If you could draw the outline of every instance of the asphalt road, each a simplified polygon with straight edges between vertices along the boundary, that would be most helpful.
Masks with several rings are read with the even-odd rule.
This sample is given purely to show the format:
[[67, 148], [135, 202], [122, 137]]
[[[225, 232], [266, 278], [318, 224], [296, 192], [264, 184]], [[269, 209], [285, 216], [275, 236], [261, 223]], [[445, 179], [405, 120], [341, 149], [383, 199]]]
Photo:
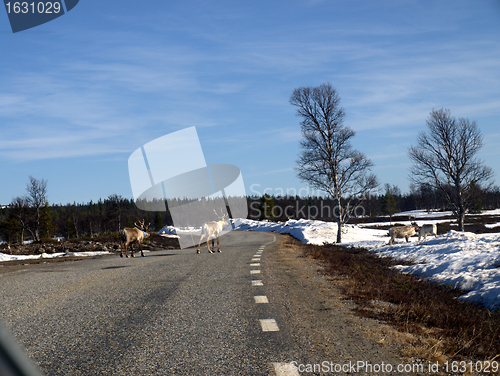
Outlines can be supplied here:
[[[293, 359], [299, 362], [307, 357], [297, 340], [292, 338], [276, 304], [255, 302], [265, 300], [266, 294], [265, 272], [266, 252], [274, 246], [275, 234], [254, 232], [232, 232], [221, 238], [222, 253], [209, 254], [205, 246], [198, 256], [195, 249], [149, 252], [146, 256], [126, 259], [114, 256], [71, 262], [45, 264], [0, 274], [2, 293], [0, 299], [0, 314], [4, 323], [27, 350], [30, 357], [46, 375], [274, 375], [273, 363], [286, 363]], [[274, 319], [279, 331], [265, 331], [261, 319]], [[262, 287], [256, 281], [263, 280]]]

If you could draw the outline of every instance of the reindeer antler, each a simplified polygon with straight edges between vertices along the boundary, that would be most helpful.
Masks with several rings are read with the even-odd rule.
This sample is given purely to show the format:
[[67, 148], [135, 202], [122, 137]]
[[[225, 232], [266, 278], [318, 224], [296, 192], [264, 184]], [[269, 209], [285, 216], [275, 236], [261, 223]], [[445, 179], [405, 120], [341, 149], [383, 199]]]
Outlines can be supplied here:
[[135, 226], [140, 229], [144, 231], [148, 229], [146, 228], [149, 228], [150, 224], [150, 222], [146, 227], [144, 223], [145, 222], [144, 218], [142, 221], [139, 221], [139, 226], [135, 221], [134, 224]]
[[228, 214], [224, 214], [224, 211], [221, 207], [220, 210], [220, 215], [214, 208], [213, 210], [216, 216], [221, 219], [225, 217]]

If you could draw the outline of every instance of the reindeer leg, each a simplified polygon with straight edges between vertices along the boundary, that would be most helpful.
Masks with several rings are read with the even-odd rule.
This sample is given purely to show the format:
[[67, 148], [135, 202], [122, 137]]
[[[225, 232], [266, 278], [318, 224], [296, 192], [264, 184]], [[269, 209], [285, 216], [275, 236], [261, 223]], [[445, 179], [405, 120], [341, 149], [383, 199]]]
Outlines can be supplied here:
[[203, 237], [203, 233], [200, 238], [199, 245], [197, 251], [198, 255], [200, 252], [200, 248]]
[[123, 258], [123, 243], [124, 242], [120, 241], [120, 257]]
[[219, 235], [217, 238], [218, 250], [218, 252], [221, 253], [220, 245], [219, 240]]
[[139, 245], [141, 253], [141, 257], [145, 257], [143, 253], [142, 245], [140, 242]]
[[209, 253], [213, 253], [213, 252], [210, 248], [210, 243], [209, 245], [210, 239], [207, 239], [207, 245]]
[[135, 257], [134, 252], [134, 247], [135, 243], [132, 243], [131, 246], [131, 257]]

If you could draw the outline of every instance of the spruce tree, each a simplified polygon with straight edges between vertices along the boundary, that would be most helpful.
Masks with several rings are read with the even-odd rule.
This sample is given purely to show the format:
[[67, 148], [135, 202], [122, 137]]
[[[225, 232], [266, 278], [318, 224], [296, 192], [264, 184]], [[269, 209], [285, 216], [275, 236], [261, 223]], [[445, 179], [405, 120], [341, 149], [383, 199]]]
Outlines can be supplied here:
[[382, 198], [382, 213], [388, 215], [389, 215], [391, 224], [392, 224], [392, 215], [397, 212], [397, 203], [394, 197], [390, 192], [388, 189], [386, 193]]

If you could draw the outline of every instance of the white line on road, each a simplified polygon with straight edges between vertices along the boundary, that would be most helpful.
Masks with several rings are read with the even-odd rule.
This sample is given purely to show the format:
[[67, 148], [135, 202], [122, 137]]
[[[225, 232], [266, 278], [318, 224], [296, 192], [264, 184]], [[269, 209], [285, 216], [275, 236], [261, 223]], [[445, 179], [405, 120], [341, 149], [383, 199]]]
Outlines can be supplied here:
[[263, 286], [262, 280], [252, 280], [252, 286]]
[[267, 300], [267, 296], [254, 296], [255, 302], [256, 303], [269, 303], [268, 298]]
[[279, 329], [275, 320], [276, 319], [261, 319], [258, 321], [260, 321], [262, 329], [264, 332], [275, 331], [279, 331]]
[[273, 365], [276, 376], [292, 376], [299, 375], [298, 370], [292, 368], [290, 363], [272, 363]]
[[250, 265], [250, 266], [255, 267], [257, 267], [261, 265], [260, 263], [253, 263], [251, 264]]
[[259, 274], [262, 272], [259, 270], [250, 270], [250, 274]]
[[260, 258], [252, 258], [251, 260], [252, 262], [261, 261], [260, 256], [258, 257]]

